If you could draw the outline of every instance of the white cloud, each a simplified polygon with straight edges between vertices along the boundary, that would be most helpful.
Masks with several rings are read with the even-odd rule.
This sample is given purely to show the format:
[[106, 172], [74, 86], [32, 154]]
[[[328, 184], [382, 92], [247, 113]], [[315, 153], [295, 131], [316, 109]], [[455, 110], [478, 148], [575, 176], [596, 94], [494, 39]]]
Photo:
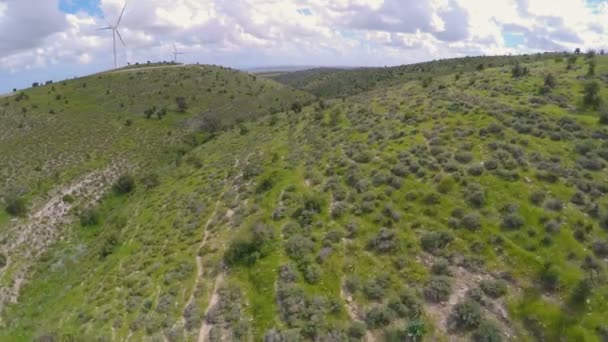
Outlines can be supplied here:
[[[170, 60], [174, 42], [185, 52], [184, 61], [244, 66], [282, 64], [333, 65], [392, 65], [439, 58], [481, 54], [495, 54], [540, 51], [549, 49], [600, 48], [608, 45], [608, 5], [605, 0], [592, 7], [582, 0], [325, 0], [129, 0], [120, 30], [128, 47], [118, 46], [119, 60], [124, 65], [127, 61]], [[112, 66], [112, 37], [109, 31], [95, 31], [100, 27], [115, 23], [122, 9], [123, 0], [100, 0], [103, 18], [93, 16], [82, 11], [76, 14], [59, 13], [57, 0], [0, 0], [0, 73], [55, 65], [88, 64], [100, 69]], [[523, 41], [515, 45], [505, 39], [504, 33], [520, 33]]]

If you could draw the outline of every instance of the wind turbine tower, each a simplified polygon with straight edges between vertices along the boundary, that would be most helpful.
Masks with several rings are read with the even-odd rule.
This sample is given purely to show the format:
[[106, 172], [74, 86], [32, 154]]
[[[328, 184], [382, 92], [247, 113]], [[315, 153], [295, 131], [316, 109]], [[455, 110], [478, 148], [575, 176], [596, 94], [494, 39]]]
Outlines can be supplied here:
[[177, 56], [180, 55], [184, 55], [184, 53], [183, 52], [179, 52], [177, 49], [176, 45], [174, 44], [173, 43], [174, 53], [173, 51], [174, 57], [174, 63], [177, 63]]
[[117, 63], [116, 42], [116, 37], [117, 35], [124, 47], [126, 45], [119, 31], [119, 26], [120, 24], [126, 8], [127, 2], [126, 0], [120, 15], [115, 25], [109, 25], [109, 26], [98, 29], [99, 30], [112, 30], [113, 38], [113, 51], [114, 63], [114, 67], [117, 68]]

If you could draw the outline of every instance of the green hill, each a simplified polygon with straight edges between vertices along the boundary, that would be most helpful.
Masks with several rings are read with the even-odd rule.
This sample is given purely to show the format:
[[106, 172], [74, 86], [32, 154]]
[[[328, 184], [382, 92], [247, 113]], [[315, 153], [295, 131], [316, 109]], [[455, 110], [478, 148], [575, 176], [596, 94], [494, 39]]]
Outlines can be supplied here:
[[431, 82], [433, 78], [451, 74], [476, 71], [489, 67], [507, 66], [516, 64], [555, 58], [556, 54], [551, 53], [533, 55], [513, 56], [467, 57], [463, 58], [438, 60], [427, 62], [393, 67], [341, 69], [337, 68], [319, 68], [285, 73], [269, 74], [265, 76], [287, 85], [306, 91], [323, 98], [334, 98], [345, 97], [386, 87], [393, 86], [414, 80]]
[[[102, 184], [116, 184], [99, 199], [68, 207], [65, 234], [40, 255], [27, 259], [32, 265], [17, 301], [4, 307], [0, 339], [29, 341], [38, 338], [105, 340], [372, 341], [472, 339], [476, 341], [533, 340], [603, 341], [608, 335], [608, 286], [605, 282], [608, 253], [608, 171], [608, 112], [596, 99], [607, 99], [608, 61], [606, 57], [545, 55], [454, 60], [427, 64], [422, 72], [403, 67], [403, 75], [368, 81], [368, 74], [381, 75], [386, 69], [323, 71], [322, 87], [297, 86], [324, 99], [299, 108], [313, 97], [250, 75], [208, 67], [171, 68], [92, 76], [84, 89], [81, 80], [68, 82], [71, 121], [84, 132], [68, 141], [81, 145], [98, 136], [96, 125], [86, 125], [86, 119], [114, 123], [126, 137], [111, 137], [114, 148], [101, 149], [99, 141], [72, 153], [96, 156], [87, 163], [64, 164], [62, 170], [93, 171], [116, 156], [142, 163], [117, 182], [115, 177]], [[0, 140], [1, 148], [35, 156], [31, 134], [21, 133], [12, 140]], [[121, 99], [101, 94], [108, 103], [99, 103], [91, 86], [106, 90], [108, 78], [121, 79]], [[162, 120], [146, 119], [142, 112], [154, 104], [169, 108]], [[14, 255], [9, 254], [2, 285], [15, 280]], [[49, 96], [50, 86], [26, 91], [30, 101]], [[192, 132], [202, 135], [176, 158], [176, 150]], [[187, 96], [188, 113], [175, 113], [175, 96]], [[211, 130], [205, 115], [218, 115], [224, 128]], [[39, 178], [12, 172], [23, 184], [33, 184]], [[147, 135], [162, 151], [137, 145]], [[339, 90], [348, 78], [367, 85]], [[247, 88], [268, 90], [265, 96], [248, 96]], [[65, 143], [62, 137], [44, 137], [48, 143]], [[209, 70], [210, 77], [197, 83], [197, 74]], [[218, 84], [232, 85], [226, 95], [217, 90]], [[12, 131], [21, 132], [14, 114]], [[9, 224], [21, 226], [36, 216]], [[93, 119], [98, 112], [111, 119]]]

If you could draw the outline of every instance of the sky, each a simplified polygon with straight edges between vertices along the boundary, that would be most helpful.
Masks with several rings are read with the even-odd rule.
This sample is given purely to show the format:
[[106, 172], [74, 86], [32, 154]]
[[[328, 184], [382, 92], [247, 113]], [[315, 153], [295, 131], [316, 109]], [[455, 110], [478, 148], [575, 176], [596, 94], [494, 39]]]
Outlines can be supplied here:
[[[294, 65], [321, 66], [378, 66], [406, 64], [444, 58], [480, 55], [513, 54], [581, 49], [608, 49], [608, 0], [128, 0], [119, 30], [127, 46], [117, 45], [119, 66], [137, 62], [173, 60], [173, 43], [183, 54], [178, 61], [188, 63], [219, 64], [241, 69], [257, 67]], [[0, 93], [29, 86], [34, 83], [75, 77], [113, 68], [112, 32], [96, 29], [116, 24], [125, 0], [0, 0]]]

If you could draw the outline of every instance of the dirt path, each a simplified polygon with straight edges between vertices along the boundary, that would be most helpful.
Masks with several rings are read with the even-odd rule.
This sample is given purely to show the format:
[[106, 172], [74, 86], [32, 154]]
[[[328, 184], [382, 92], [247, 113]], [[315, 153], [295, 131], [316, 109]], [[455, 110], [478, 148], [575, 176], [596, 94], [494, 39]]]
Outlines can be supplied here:
[[[203, 264], [203, 260], [200, 254], [202, 250], [206, 245], [209, 238], [209, 228], [216, 215], [225, 195], [244, 174], [240, 171], [224, 188], [216, 200], [213, 212], [210, 215], [204, 227], [203, 238], [196, 251], [195, 260], [197, 266], [197, 270], [195, 282], [188, 300], [185, 305], [183, 311], [193, 303], [196, 290], [199, 286], [204, 273]], [[219, 298], [217, 292], [219, 286], [223, 281], [223, 273], [220, 273], [215, 280], [215, 285], [210, 300], [209, 304], [204, 314], [198, 336], [198, 341], [204, 341], [213, 326], [207, 323], [206, 318], [210, 310]], [[235, 171], [240, 165], [240, 160], [236, 158], [234, 166]], [[249, 153], [245, 159], [246, 164], [253, 153]], [[224, 180], [227, 181], [228, 177]]]
[[[43, 204], [32, 212], [26, 219], [16, 221], [0, 234], [0, 241], [6, 241], [6, 243], [0, 246], [0, 251], [8, 257], [8, 264], [0, 272], [0, 280], [3, 285], [0, 289], [0, 312], [8, 302], [16, 303], [18, 299], [21, 288], [27, 279], [30, 268], [37, 259], [53, 244], [62, 238], [63, 228], [73, 222], [74, 218], [71, 209], [78, 205], [86, 206], [98, 202], [118, 177], [121, 169], [119, 165], [113, 165], [103, 170], [92, 172], [66, 186], [61, 187], [52, 192], [49, 199]], [[75, 200], [71, 203], [64, 201], [64, 195], [70, 195]]]
[[213, 292], [208, 305], [205, 311], [205, 317], [202, 321], [197, 341], [202, 342], [208, 341], [208, 337], [211, 330], [214, 324], [207, 322], [206, 316], [207, 317], [210, 311], [219, 301], [219, 296], [218, 291], [221, 287], [223, 283], [224, 278], [223, 273], [220, 273], [216, 279], [214, 287]]
[[[340, 295], [341, 299], [345, 302], [346, 311], [349, 317], [352, 321], [356, 321], [363, 322], [363, 315], [360, 311], [356, 304], [353, 300], [351, 296], [346, 294], [343, 285], [340, 287]], [[365, 339], [366, 342], [376, 342], [375, 338], [371, 331], [366, 330]], [[342, 283], [343, 284], [343, 280]]]

